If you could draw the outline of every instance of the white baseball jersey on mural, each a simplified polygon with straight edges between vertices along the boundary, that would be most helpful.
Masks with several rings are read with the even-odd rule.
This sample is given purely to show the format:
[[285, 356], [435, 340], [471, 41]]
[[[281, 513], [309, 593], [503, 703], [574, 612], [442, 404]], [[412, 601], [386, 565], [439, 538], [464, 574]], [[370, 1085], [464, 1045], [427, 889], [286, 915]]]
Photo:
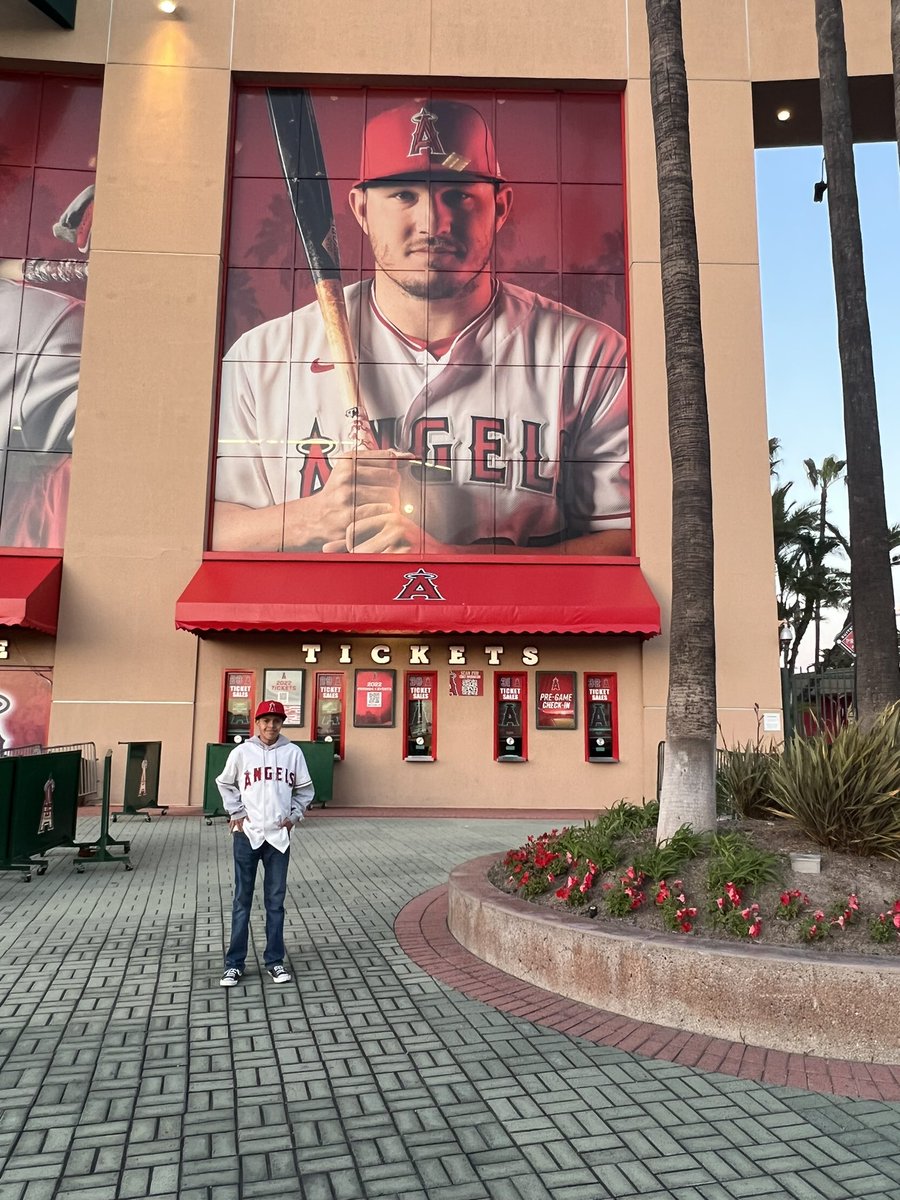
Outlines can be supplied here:
[[[349, 321], [358, 338], [360, 388], [379, 447], [412, 452], [424, 465], [402, 467], [401, 504], [433, 538], [452, 546], [494, 541], [533, 548], [601, 530], [630, 528], [626, 341], [613, 329], [532, 292], [500, 283], [488, 308], [458, 334], [439, 360], [391, 325], [375, 305], [371, 280], [345, 289]], [[223, 366], [215, 499], [258, 508], [310, 496], [327, 481], [334, 455], [349, 447], [350, 421], [331, 360], [317, 303], [249, 330], [228, 351]]]
[[44, 289], [4, 279], [0, 283], [0, 449], [71, 452], [77, 397], [84, 306], [82, 301]]

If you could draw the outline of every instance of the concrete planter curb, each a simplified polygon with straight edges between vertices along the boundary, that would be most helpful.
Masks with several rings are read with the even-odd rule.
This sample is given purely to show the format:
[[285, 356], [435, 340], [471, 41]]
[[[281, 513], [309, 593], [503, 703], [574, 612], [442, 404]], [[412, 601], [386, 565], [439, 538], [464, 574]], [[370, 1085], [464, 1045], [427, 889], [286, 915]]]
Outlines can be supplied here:
[[486, 877], [496, 855], [486, 855], [459, 866], [450, 874], [448, 925], [455, 938], [471, 953], [513, 976], [572, 999], [634, 1019], [782, 1051], [881, 1063], [900, 1064], [900, 1035], [895, 1011], [900, 991], [900, 963], [875, 958], [828, 955], [800, 948], [790, 953], [761, 946], [733, 945], [671, 935], [608, 931], [571, 914], [543, 908], [496, 890]]

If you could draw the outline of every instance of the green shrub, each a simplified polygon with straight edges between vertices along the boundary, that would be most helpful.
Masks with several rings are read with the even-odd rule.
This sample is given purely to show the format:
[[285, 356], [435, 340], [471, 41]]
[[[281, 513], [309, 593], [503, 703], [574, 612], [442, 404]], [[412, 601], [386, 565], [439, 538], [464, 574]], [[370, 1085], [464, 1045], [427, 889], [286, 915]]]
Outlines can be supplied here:
[[892, 705], [881, 714], [871, 728], [865, 730], [855, 721], [841, 728], [833, 737], [825, 731], [808, 738], [794, 738], [790, 749], [773, 768], [770, 782], [772, 814], [793, 820], [806, 835], [823, 847], [842, 853], [900, 858], [900, 705]]
[[649, 879], [656, 882], [681, 874], [685, 863], [698, 856], [709, 843], [708, 836], [694, 833], [690, 825], [681, 826], [664, 844], [650, 846], [635, 855], [633, 861], [634, 870], [642, 873]]
[[777, 752], [764, 750], [758, 743], [749, 742], [719, 751], [716, 778], [717, 807], [719, 811], [744, 819], [765, 818], [772, 803], [771, 794], [771, 778], [774, 767], [780, 756]]
[[712, 837], [712, 853], [709, 865], [708, 884], [710, 895], [715, 898], [721, 896], [729, 882], [739, 889], [756, 887], [779, 878], [783, 864], [779, 855], [756, 849], [745, 835], [735, 832], [717, 834]]
[[658, 806], [656, 802], [641, 807], [622, 800], [601, 814], [592, 822], [579, 827], [572, 827], [564, 831], [556, 840], [554, 848], [564, 856], [567, 850], [575, 859], [592, 861], [602, 872], [612, 870], [623, 860], [617, 845], [622, 839], [634, 837], [649, 828], [655, 827], [658, 819]]

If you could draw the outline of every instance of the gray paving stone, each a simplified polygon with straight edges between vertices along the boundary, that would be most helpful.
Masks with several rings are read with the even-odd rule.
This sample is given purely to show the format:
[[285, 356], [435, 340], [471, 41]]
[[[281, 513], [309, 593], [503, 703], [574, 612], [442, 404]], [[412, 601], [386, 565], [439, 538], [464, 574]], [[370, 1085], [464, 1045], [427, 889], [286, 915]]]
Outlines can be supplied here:
[[[288, 899], [288, 952], [299, 984], [286, 990], [267, 987], [261, 971], [262, 906], [253, 914], [251, 953], [244, 985], [227, 994], [217, 984], [231, 901], [225, 828], [189, 818], [134, 825], [136, 872], [78, 875], [51, 871], [26, 894], [0, 876], [6, 994], [0, 1017], [0, 1151], [8, 1160], [0, 1175], [1, 1200], [138, 1200], [244, 1200], [277, 1194], [313, 1200], [734, 1200], [745, 1197], [900, 1200], [900, 1106], [839, 1099], [712, 1074], [583, 1042], [482, 1005], [429, 978], [400, 952], [393, 935], [393, 918], [406, 901], [442, 881], [451, 862], [506, 848], [535, 830], [529, 822], [359, 819], [305, 824], [293, 857]], [[330, 868], [337, 838], [366, 880], [365, 902], [348, 907], [342, 884]], [[33, 938], [43, 940], [41, 974], [32, 969]], [[397, 845], [403, 846], [404, 871], [396, 871]]]

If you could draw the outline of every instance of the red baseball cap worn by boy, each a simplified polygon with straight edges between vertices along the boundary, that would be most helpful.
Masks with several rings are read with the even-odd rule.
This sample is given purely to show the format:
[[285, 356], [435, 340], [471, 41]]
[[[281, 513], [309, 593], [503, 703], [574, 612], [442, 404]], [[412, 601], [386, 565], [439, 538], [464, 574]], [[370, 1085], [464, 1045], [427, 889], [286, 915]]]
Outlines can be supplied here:
[[424, 101], [420, 98], [411, 98], [407, 103], [374, 116], [366, 125], [359, 178], [356, 187], [383, 180], [401, 178], [468, 178], [503, 183], [491, 132], [483, 115], [473, 106], [456, 101], [444, 100]]
[[280, 717], [283, 721], [286, 715], [284, 706], [281, 702], [268, 700], [264, 700], [258, 704], [255, 714], [255, 719], [268, 716], [273, 716]]

